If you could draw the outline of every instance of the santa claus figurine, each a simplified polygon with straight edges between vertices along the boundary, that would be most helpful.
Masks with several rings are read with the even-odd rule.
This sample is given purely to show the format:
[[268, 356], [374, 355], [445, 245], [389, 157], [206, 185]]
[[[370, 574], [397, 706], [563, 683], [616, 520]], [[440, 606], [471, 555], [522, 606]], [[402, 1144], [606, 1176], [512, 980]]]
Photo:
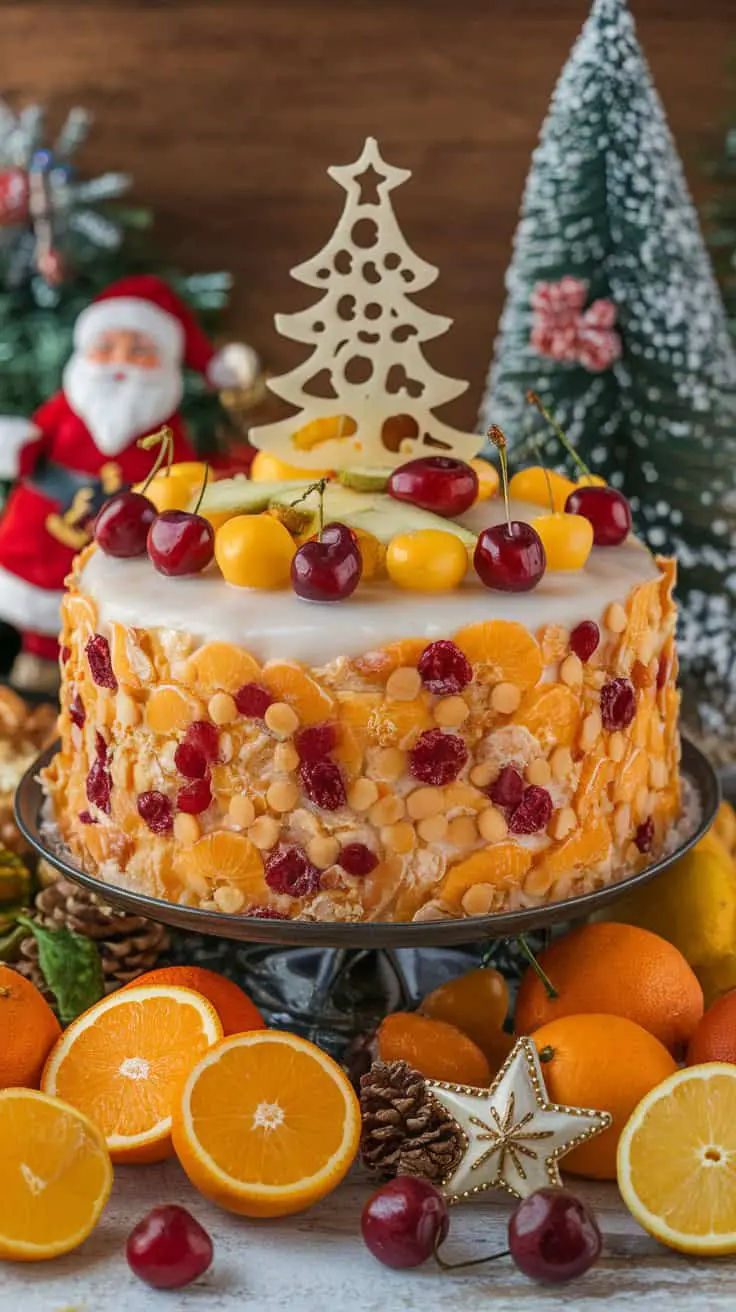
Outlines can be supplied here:
[[18, 479], [0, 521], [0, 619], [22, 631], [23, 648], [14, 673], [26, 686], [39, 681], [39, 660], [56, 660], [62, 590], [72, 559], [88, 537], [93, 515], [107, 496], [118, 488], [144, 479], [151, 469], [151, 454], [137, 445], [138, 439], [165, 424], [174, 432], [174, 461], [197, 459], [178, 411], [183, 393], [183, 367], [201, 372], [215, 389], [250, 386], [258, 370], [258, 358], [248, 346], [234, 343], [215, 352], [189, 309], [162, 280], [149, 274], [122, 278], [108, 288], [78, 316], [75, 326], [73, 355], [64, 369], [62, 390], [45, 402], [30, 419], [0, 418], [0, 478]]

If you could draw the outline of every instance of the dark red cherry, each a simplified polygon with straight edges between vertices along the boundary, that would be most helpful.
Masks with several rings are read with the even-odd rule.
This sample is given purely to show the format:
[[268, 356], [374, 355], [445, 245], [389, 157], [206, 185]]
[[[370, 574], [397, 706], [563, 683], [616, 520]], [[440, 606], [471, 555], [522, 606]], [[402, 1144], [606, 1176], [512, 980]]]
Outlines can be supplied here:
[[359, 583], [362, 571], [362, 557], [354, 535], [347, 526], [337, 523], [325, 525], [321, 540], [311, 538], [297, 550], [292, 561], [291, 576], [294, 592], [303, 599], [326, 602], [340, 601], [350, 596]]
[[134, 1275], [156, 1289], [171, 1289], [185, 1287], [210, 1268], [213, 1256], [213, 1244], [206, 1230], [185, 1208], [175, 1204], [154, 1207], [135, 1227], [129, 1235], [126, 1246], [127, 1261]]
[[546, 569], [546, 556], [542, 541], [535, 529], [525, 522], [512, 521], [510, 525], [498, 524], [485, 529], [479, 536], [474, 555], [475, 570], [485, 586], [497, 590], [512, 592], [530, 591], [538, 584]]
[[565, 504], [565, 512], [580, 515], [589, 520], [594, 530], [594, 544], [600, 546], [614, 546], [622, 543], [631, 531], [632, 517], [629, 504], [622, 493], [613, 488], [595, 485], [579, 487], [569, 495]]
[[178, 510], [169, 510], [157, 515], [148, 532], [147, 543], [148, 554], [157, 571], [168, 576], [180, 576], [200, 573], [209, 566], [214, 556], [214, 531], [210, 523], [200, 515]]
[[457, 516], [467, 510], [475, 502], [478, 492], [478, 476], [471, 466], [458, 459], [440, 456], [413, 459], [394, 470], [389, 479], [387, 489], [390, 495], [400, 501], [409, 503], [436, 514], [447, 517]]
[[513, 1260], [522, 1272], [533, 1280], [554, 1283], [563, 1282], [581, 1276], [595, 1263], [601, 1252], [602, 1239], [595, 1215], [568, 1189], [547, 1187], [538, 1190], [521, 1201], [509, 1220], [508, 1235], [509, 1249]]
[[146, 496], [132, 491], [122, 491], [110, 498], [101, 508], [95, 520], [94, 537], [97, 544], [104, 553], [112, 557], [131, 558], [145, 554], [148, 532], [157, 514], [156, 508]]
[[397, 1269], [416, 1267], [428, 1259], [446, 1236], [449, 1228], [449, 1218], [445, 1201], [432, 1184], [422, 1178], [410, 1176], [398, 1176], [379, 1188], [366, 1203], [361, 1218], [361, 1229], [364, 1242], [374, 1257], [387, 1266]]

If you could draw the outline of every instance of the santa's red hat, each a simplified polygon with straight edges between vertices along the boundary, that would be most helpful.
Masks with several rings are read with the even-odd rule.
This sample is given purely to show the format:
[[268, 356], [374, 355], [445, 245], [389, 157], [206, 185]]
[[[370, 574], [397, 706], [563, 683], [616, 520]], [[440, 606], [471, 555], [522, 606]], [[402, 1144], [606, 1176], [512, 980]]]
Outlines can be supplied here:
[[206, 376], [213, 386], [222, 387], [247, 384], [254, 379], [259, 362], [252, 349], [236, 342], [218, 352], [214, 350], [190, 309], [166, 283], [155, 275], [141, 274], [124, 277], [106, 288], [77, 318], [74, 331], [75, 349], [82, 350], [103, 331], [116, 329], [141, 332], [152, 337], [168, 364], [182, 364]]

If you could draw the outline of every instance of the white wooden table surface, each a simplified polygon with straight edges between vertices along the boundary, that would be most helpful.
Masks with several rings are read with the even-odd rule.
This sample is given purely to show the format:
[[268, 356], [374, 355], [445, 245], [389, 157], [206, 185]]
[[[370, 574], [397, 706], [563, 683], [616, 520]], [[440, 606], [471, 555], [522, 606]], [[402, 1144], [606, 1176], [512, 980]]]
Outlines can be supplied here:
[[[4, 1312], [224, 1312], [283, 1312], [434, 1312], [435, 1308], [457, 1312], [515, 1312], [536, 1309], [627, 1307], [634, 1301], [646, 1312], [675, 1308], [707, 1312], [736, 1307], [736, 1259], [694, 1261], [667, 1251], [645, 1235], [621, 1205], [615, 1186], [569, 1181], [578, 1193], [595, 1207], [605, 1238], [604, 1255], [582, 1280], [555, 1288], [536, 1284], [523, 1277], [507, 1258], [461, 1275], [442, 1274], [431, 1261], [415, 1271], [393, 1272], [379, 1265], [364, 1248], [359, 1231], [360, 1210], [371, 1189], [367, 1177], [358, 1171], [323, 1203], [300, 1215], [271, 1222], [248, 1222], [217, 1210], [194, 1192], [174, 1161], [155, 1166], [118, 1168], [112, 1200], [95, 1234], [75, 1253], [49, 1264], [26, 1265], [0, 1264], [0, 1309]], [[124, 1258], [124, 1243], [131, 1226], [153, 1205], [172, 1201], [184, 1204], [206, 1225], [215, 1243], [215, 1260], [209, 1273], [188, 1289], [165, 1294], [147, 1289], [130, 1272]], [[509, 1203], [494, 1198], [452, 1211], [452, 1239], [444, 1252], [451, 1261], [503, 1248]]]

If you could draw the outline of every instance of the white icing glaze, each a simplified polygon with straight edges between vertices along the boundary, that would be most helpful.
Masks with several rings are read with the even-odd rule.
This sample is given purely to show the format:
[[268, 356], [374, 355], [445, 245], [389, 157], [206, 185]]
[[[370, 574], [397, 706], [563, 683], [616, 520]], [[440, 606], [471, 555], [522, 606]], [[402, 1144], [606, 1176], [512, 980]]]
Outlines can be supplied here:
[[[237, 588], [226, 583], [214, 568], [204, 575], [171, 580], [155, 571], [147, 558], [118, 561], [96, 550], [83, 567], [79, 587], [96, 601], [102, 626], [116, 621], [130, 627], [187, 631], [203, 642], [216, 639], [234, 642], [248, 649], [260, 661], [292, 658], [316, 669], [340, 656], [354, 656], [403, 638], [422, 637], [428, 640], [449, 636], [463, 625], [489, 619], [517, 620], [534, 632], [542, 624], [555, 623], [570, 628], [584, 619], [599, 620], [611, 601], [624, 601], [633, 586], [656, 577], [659, 571], [652, 556], [635, 538], [616, 548], [594, 548], [584, 570], [576, 572], [548, 572], [531, 593], [513, 594], [487, 590], [471, 572], [460, 589], [449, 593], [427, 594], [402, 591], [389, 582], [361, 585], [349, 600], [333, 604], [304, 602], [288, 589], [274, 592]], [[504, 518], [502, 503], [496, 500], [475, 506], [461, 521], [475, 532]], [[511, 502], [513, 518], [531, 520], [545, 511], [542, 507]]]

